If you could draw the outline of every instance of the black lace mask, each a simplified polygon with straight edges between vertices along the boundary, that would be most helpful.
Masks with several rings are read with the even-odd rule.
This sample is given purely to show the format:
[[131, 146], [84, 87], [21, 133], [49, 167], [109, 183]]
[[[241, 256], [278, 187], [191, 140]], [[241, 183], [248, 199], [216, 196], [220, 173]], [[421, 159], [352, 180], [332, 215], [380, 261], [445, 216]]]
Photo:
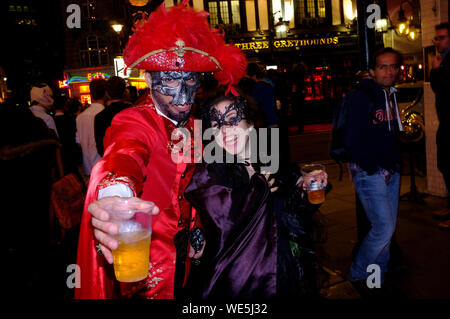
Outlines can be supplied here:
[[[245, 100], [238, 100], [233, 102], [227, 106], [225, 111], [223, 114], [214, 107], [211, 107], [210, 112], [209, 110], [208, 117], [210, 122], [214, 122], [217, 124], [212, 127], [220, 129], [223, 126], [234, 126], [238, 125], [241, 120], [244, 119], [243, 114], [243, 110], [246, 105]], [[226, 120], [227, 115], [234, 110], [236, 111], [236, 115]]]

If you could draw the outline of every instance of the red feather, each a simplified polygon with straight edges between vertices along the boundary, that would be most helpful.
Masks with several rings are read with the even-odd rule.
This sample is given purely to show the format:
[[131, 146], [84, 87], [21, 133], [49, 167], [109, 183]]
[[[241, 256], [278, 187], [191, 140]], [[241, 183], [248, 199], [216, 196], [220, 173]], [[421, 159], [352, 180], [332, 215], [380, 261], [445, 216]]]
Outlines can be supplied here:
[[[184, 0], [181, 5], [165, 8], [164, 3], [149, 16], [148, 20], [135, 25], [135, 32], [130, 38], [124, 53], [125, 63], [129, 66], [151, 52], [163, 49], [163, 52], [153, 54], [136, 64], [132, 68], [151, 70], [180, 70], [202, 72], [216, 71], [215, 76], [220, 85], [225, 85], [231, 88], [246, 72], [247, 62], [245, 57], [239, 48], [225, 43], [223, 30], [211, 29], [208, 24], [207, 19], [208, 13], [204, 11], [199, 12], [190, 7], [186, 6], [188, 0]], [[177, 48], [176, 40], [182, 40], [186, 49], [182, 57], [177, 56], [171, 48]], [[207, 55], [192, 51], [187, 48], [193, 48], [207, 53]], [[215, 58], [220, 66], [215, 63], [211, 57]]]

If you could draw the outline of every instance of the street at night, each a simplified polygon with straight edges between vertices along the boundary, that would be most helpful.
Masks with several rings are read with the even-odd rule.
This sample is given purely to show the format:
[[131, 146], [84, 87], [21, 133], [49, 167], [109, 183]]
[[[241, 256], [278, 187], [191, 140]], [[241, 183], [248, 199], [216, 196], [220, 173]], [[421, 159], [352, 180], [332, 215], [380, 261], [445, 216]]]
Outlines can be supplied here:
[[[437, 227], [439, 219], [434, 218], [431, 212], [445, 205], [445, 199], [434, 196], [427, 196], [422, 199], [423, 203], [405, 200], [400, 201], [398, 222], [395, 237], [402, 252], [402, 264], [399, 268], [393, 280], [397, 290], [397, 298], [432, 299], [445, 299], [450, 298], [448, 287], [450, 280], [450, 274], [446, 270], [450, 268], [450, 233], [441, 231]], [[333, 188], [320, 210], [323, 215], [327, 235], [323, 243], [319, 243], [317, 247], [323, 279], [322, 284], [323, 291], [327, 298], [336, 299], [360, 299], [361, 297], [349, 282], [347, 278], [352, 258], [352, 251], [357, 241], [355, 206], [355, 195], [347, 169], [344, 165], [342, 179], [339, 180], [340, 170], [338, 165], [324, 158], [326, 166]], [[293, 147], [293, 159], [301, 161], [302, 155], [300, 148], [294, 148], [300, 144], [305, 145], [307, 149], [316, 154], [326, 154], [330, 136], [327, 132], [311, 133], [317, 137], [309, 139], [306, 134], [289, 136]], [[404, 195], [410, 192], [410, 179], [408, 154], [404, 154], [404, 166], [400, 194]], [[422, 193], [426, 191], [426, 179], [423, 173], [424, 167], [420, 167], [416, 172], [417, 190]], [[315, 142], [308, 145], [308, 139]]]
[[301, 317], [303, 304], [317, 311], [356, 306], [368, 312], [390, 303], [401, 310], [404, 302], [438, 301], [435, 308], [448, 312], [450, 297], [450, 155], [450, 33], [448, 0], [54, 0], [50, 1], [5, 0], [0, 5], [1, 46], [0, 55], [0, 173], [2, 180], [2, 202], [13, 208], [3, 209], [2, 254], [6, 264], [4, 286], [11, 299], [32, 298], [82, 305], [85, 299], [146, 299], [149, 309], [179, 318], [224, 317], [269, 317], [293, 310]]

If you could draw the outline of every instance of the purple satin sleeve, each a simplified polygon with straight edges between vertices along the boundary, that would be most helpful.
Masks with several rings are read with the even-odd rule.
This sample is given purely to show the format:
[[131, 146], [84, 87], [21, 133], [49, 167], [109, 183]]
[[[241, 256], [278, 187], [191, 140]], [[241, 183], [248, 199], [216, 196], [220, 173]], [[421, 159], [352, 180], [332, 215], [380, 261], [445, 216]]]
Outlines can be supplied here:
[[208, 165], [217, 164], [199, 164], [190, 183], [185, 192], [185, 196], [197, 210], [204, 226], [208, 250], [204, 249], [210, 261], [209, 265], [204, 274], [204, 281], [203, 298], [237, 298], [241, 299], [270, 298], [276, 294], [277, 240], [276, 220], [267, 183], [263, 176], [256, 174], [244, 185], [236, 189], [226, 186], [221, 175], [226, 173], [220, 170], [221, 166], [215, 166], [216, 169], [207, 169]]

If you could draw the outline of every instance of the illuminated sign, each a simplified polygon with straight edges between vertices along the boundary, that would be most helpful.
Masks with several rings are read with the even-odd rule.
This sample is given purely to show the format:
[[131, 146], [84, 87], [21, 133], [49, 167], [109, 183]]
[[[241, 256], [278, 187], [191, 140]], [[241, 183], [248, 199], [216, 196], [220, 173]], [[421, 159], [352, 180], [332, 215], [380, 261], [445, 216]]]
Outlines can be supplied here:
[[90, 92], [89, 87], [88, 85], [80, 85], [79, 88], [79, 92], [82, 93], [88, 93]]
[[62, 81], [58, 81], [59, 85], [59, 88], [67, 88], [69, 87], [69, 83], [68, 79], [67, 74], [64, 74], [64, 80]]
[[66, 80], [62, 80], [64, 81], [58, 81], [59, 83], [59, 88], [65, 88], [69, 87], [68, 81]]
[[90, 95], [81, 95], [80, 98], [80, 102], [83, 104], [91, 104], [91, 99]]
[[235, 43], [234, 45], [242, 50], [254, 50], [265, 49], [269, 49], [269, 41], [255, 41], [257, 42], [239, 43]]
[[273, 42], [273, 46], [276, 48], [285, 48], [298, 47], [309, 46], [330, 45], [334, 45], [338, 44], [338, 37], [331, 37], [327, 38], [310, 39], [292, 40], [278, 40]]
[[98, 73], [88, 73], [87, 76], [88, 81], [90, 81], [94, 79], [106, 79], [110, 77], [108, 74], [100, 72], [96, 72]]
[[[277, 49], [282, 48], [294, 48], [318, 46], [329, 45], [337, 45], [339, 42], [339, 37], [329, 37], [325, 38], [305, 39], [295, 39], [277, 40], [273, 41], [273, 47]], [[254, 41], [256, 42], [239, 43], [235, 43], [234, 45], [244, 51], [247, 50], [252, 50], [269, 49], [270, 45], [269, 41]]]
[[70, 84], [80, 82], [88, 82], [94, 79], [103, 78], [101, 79], [106, 79], [110, 78], [110, 75], [106, 73], [101, 72], [97, 72], [95, 73], [87, 73], [87, 75], [86, 77], [78, 76], [74, 76], [70, 78], [67, 82]]
[[130, 77], [131, 71], [131, 69], [127, 69], [127, 71], [126, 73], [124, 72], [126, 67], [123, 58], [114, 58], [114, 63], [115, 75], [123, 78], [127, 78]]
[[133, 81], [132, 80], [131, 85], [136, 87], [137, 90], [142, 89], [146, 89], [148, 87], [146, 83], [141, 81]]

